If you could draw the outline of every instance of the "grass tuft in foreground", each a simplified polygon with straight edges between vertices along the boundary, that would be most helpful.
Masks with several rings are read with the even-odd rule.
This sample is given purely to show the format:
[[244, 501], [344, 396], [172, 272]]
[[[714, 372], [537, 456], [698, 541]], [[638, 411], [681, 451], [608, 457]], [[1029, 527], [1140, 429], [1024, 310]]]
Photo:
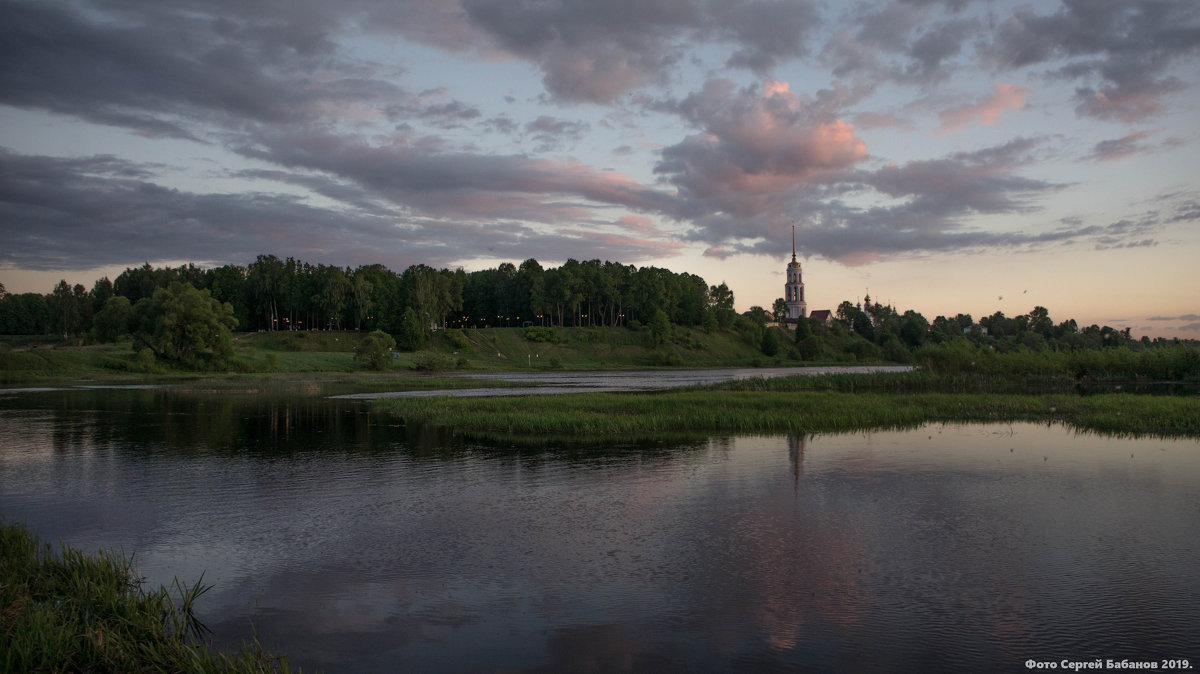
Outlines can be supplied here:
[[194, 614], [195, 601], [209, 588], [199, 583], [190, 587], [175, 581], [175, 599], [165, 586], [151, 592], [143, 589], [127, 558], [102, 550], [93, 556], [65, 546], [58, 555], [20, 524], [4, 524], [0, 526], [0, 671], [11, 672], [289, 672], [285, 658], [268, 654], [256, 639], [231, 656], [211, 649], [202, 641], [207, 631]]

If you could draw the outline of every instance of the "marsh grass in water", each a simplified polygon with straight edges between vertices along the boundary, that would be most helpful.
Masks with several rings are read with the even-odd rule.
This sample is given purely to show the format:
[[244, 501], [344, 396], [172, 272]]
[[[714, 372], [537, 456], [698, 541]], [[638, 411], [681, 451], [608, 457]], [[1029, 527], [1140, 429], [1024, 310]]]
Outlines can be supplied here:
[[1013, 421], [1060, 422], [1079, 429], [1121, 435], [1176, 436], [1200, 436], [1200, 398], [1119, 394], [1020, 394], [811, 390], [753, 389], [755, 382], [683, 390], [643, 393], [590, 393], [539, 397], [386, 399], [375, 404], [410, 421], [448, 427], [466, 436], [509, 439], [572, 438], [583, 440], [645, 437], [673, 433], [818, 433], [887, 428], [911, 428], [927, 422], [1006, 422]]
[[172, 589], [162, 587], [148, 592], [134, 573], [130, 559], [104, 550], [92, 556], [66, 546], [57, 554], [20, 524], [0, 524], [0, 670], [7, 672], [285, 672], [290, 670], [284, 658], [268, 654], [256, 637], [232, 655], [213, 650], [203, 641], [208, 630], [196, 619], [195, 602], [209, 588], [199, 583], [189, 587], [176, 581]]

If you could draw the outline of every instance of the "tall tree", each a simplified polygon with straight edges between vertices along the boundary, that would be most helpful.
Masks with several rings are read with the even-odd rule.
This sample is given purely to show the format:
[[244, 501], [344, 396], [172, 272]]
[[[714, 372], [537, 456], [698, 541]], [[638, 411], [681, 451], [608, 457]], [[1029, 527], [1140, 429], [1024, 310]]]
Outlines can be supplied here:
[[112, 296], [102, 309], [94, 315], [92, 324], [91, 337], [94, 341], [103, 343], [115, 341], [128, 332], [133, 307], [125, 296]]
[[518, 304], [518, 310], [523, 319], [544, 326], [546, 322], [546, 294], [544, 270], [536, 259], [530, 258], [521, 263], [514, 280], [515, 294]]
[[264, 255], [260, 254], [248, 268], [252, 291], [257, 309], [256, 313], [263, 321], [263, 327], [268, 330], [277, 330], [284, 326], [280, 326], [279, 301], [279, 296], [284, 276], [284, 264], [275, 255]]
[[52, 328], [56, 334], [61, 334], [65, 340], [74, 335], [79, 335], [86, 331], [90, 325], [91, 304], [85, 289], [80, 283], [72, 287], [64, 280], [60, 280], [47, 300], [51, 310]]
[[92, 288], [89, 292], [89, 296], [93, 315], [101, 310], [107, 303], [109, 298], [114, 297], [114, 284], [106, 276], [96, 280]]
[[361, 273], [361, 268], [353, 273], [351, 284], [351, 293], [354, 309], [355, 329], [360, 331], [367, 318], [372, 306], [372, 294], [373, 286], [366, 273]]
[[775, 300], [772, 306], [772, 317], [775, 322], [783, 323], [787, 317], [787, 305], [785, 300], [780, 297]]

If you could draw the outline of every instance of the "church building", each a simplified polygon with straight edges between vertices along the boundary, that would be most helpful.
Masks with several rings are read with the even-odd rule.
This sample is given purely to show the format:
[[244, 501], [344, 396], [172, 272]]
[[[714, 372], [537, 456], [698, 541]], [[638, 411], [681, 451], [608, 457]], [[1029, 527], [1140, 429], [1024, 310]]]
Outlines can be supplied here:
[[794, 224], [792, 228], [793, 248], [791, 261], [787, 266], [784, 298], [787, 308], [786, 321], [795, 322], [798, 318], [807, 317], [807, 305], [805, 299], [801, 265], [797, 260], [795, 244], [795, 229]]

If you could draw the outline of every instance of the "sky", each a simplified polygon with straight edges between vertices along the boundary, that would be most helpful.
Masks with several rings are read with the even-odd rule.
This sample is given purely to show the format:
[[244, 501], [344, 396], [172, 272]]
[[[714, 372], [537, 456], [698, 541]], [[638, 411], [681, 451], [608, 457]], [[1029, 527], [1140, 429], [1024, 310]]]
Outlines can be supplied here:
[[740, 310], [781, 298], [794, 227], [810, 311], [864, 296], [926, 315], [1019, 315], [1044, 305], [1053, 319], [1130, 328], [1135, 336], [1200, 338], [1200, 2], [1097, 0], [1010, 2], [1002, 0], [338, 0], [0, 0], [0, 280], [9, 292], [49, 292], [61, 277], [86, 286], [131, 266], [248, 264], [261, 253], [342, 266], [381, 263], [398, 272], [414, 263], [472, 271], [532, 258], [553, 267], [570, 258], [659, 266], [729, 284]]

